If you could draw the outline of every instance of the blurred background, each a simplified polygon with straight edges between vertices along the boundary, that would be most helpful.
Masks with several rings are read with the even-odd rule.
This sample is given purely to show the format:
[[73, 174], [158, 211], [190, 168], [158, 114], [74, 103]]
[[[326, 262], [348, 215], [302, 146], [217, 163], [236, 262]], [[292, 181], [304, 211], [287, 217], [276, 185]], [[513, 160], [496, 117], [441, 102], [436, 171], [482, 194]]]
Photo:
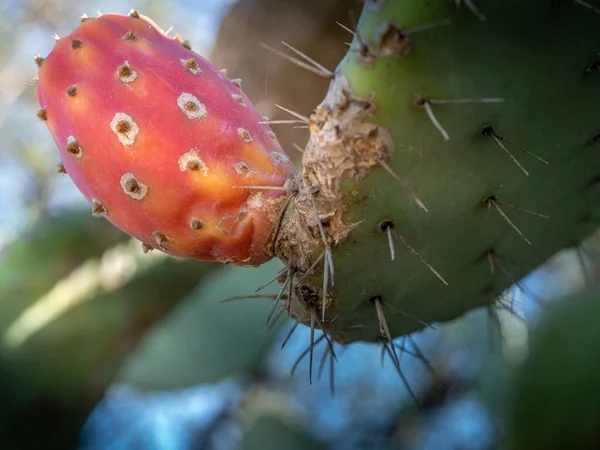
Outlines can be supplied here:
[[[566, 418], [580, 424], [597, 417], [600, 396], [584, 389], [600, 363], [600, 334], [594, 325], [600, 299], [593, 291], [600, 278], [600, 238], [597, 234], [575, 248], [565, 250], [507, 292], [497, 308], [475, 311], [460, 319], [398, 340], [403, 374], [420, 403], [416, 403], [393, 364], [376, 345], [335, 346], [336, 364], [324, 358], [325, 341], [315, 351], [315, 371], [322, 375], [309, 386], [307, 358], [301, 358], [309, 342], [309, 332], [300, 325], [282, 351], [281, 347], [293, 324], [282, 316], [270, 329], [262, 331], [272, 301], [256, 298], [220, 303], [225, 298], [249, 294], [279, 270], [278, 261], [256, 269], [178, 260], [154, 252], [144, 255], [136, 243], [104, 221], [92, 218], [87, 204], [67, 177], [56, 174], [57, 152], [45, 125], [34, 117], [38, 108], [31, 80], [36, 74], [34, 54], [47, 55], [53, 44], [52, 34], [67, 35], [78, 24], [81, 13], [126, 13], [133, 7], [193, 43], [193, 49], [242, 82], [242, 87], [264, 116], [287, 119], [274, 105], [278, 103], [308, 116], [327, 90], [327, 81], [296, 67], [261, 46], [261, 42], [284, 51], [283, 40], [332, 69], [342, 57], [352, 36], [334, 22], [353, 27], [362, 6], [355, 0], [216, 0], [167, 2], [99, 0], [0, 0], [0, 448], [5, 449], [354, 449], [453, 449], [476, 450], [506, 448], [508, 436], [534, 434], [537, 427], [550, 437], [550, 430], [568, 440], [530, 448], [599, 448], [574, 446], [574, 434], [598, 438], [598, 432], [575, 431]], [[290, 155], [299, 160], [292, 147], [305, 144], [309, 133], [291, 125], [272, 126]], [[590, 301], [560, 300], [566, 296], [590, 291]], [[558, 408], [559, 416], [544, 415], [552, 402]], [[591, 410], [581, 407], [590, 396]]]

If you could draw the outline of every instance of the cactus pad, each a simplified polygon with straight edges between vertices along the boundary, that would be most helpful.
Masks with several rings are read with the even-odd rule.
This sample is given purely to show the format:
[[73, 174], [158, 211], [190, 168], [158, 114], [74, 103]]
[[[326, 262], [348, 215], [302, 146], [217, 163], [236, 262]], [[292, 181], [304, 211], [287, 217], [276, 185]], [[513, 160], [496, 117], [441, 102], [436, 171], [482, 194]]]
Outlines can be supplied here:
[[493, 304], [501, 293], [562, 248], [576, 245], [597, 226], [600, 213], [600, 124], [598, 120], [600, 91], [597, 56], [600, 51], [600, 16], [576, 2], [524, 1], [519, 0], [466, 2], [406, 0], [366, 1], [350, 51], [332, 76], [330, 90], [309, 121], [311, 137], [303, 156], [298, 195], [279, 236], [277, 252], [290, 268], [291, 315], [306, 324], [328, 330], [333, 339], [345, 343], [355, 341], [388, 341], [439, 321], [451, 320], [474, 308]]

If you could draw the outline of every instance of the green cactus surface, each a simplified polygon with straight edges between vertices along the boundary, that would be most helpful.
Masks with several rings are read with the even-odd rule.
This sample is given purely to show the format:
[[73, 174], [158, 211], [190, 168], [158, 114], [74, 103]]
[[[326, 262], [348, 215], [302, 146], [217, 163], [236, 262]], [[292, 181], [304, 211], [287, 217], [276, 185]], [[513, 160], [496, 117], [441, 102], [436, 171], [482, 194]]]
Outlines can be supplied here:
[[532, 334], [529, 357], [514, 373], [502, 398], [509, 403], [505, 413], [507, 447], [516, 450], [588, 449], [597, 448], [600, 444], [600, 401], [597, 385], [597, 375], [600, 368], [600, 329], [597, 325], [597, 319], [600, 313], [600, 288], [596, 287], [588, 292], [569, 296], [547, 312], [538, 329]]
[[37, 222], [6, 249], [0, 274], [0, 434], [8, 448], [75, 448], [81, 427], [94, 407], [114, 380], [119, 368], [150, 329], [173, 309], [178, 302], [192, 291], [197, 283], [219, 266], [175, 259], [159, 254], [145, 255], [134, 241], [125, 242], [126, 235], [105, 221], [99, 221], [86, 211], [75, 210], [56, 217], [48, 217]]
[[[253, 374], [261, 360], [261, 356], [277, 337], [276, 331], [282, 326], [282, 321], [274, 321], [272, 325], [275, 329], [263, 330], [266, 317], [273, 306], [267, 299], [277, 295], [277, 286], [271, 286], [257, 295], [268, 298], [246, 299], [248, 286], [259, 285], [270, 278], [274, 270], [280, 269], [281, 264], [275, 260], [257, 269], [231, 266], [222, 267], [202, 282], [182, 300], [179, 306], [147, 335], [136, 352], [129, 357], [117, 376], [117, 380], [147, 391], [186, 388], [202, 383], [212, 383], [237, 374], [241, 378]], [[224, 304], [220, 303], [225, 299], [234, 299]], [[186, 349], [183, 351], [173, 351], [173, 349]]]
[[527, 0], [479, 0], [468, 4], [445, 0], [370, 0], [365, 3], [350, 49], [332, 76], [329, 92], [308, 121], [311, 136], [304, 154], [297, 188], [277, 240], [277, 255], [288, 265], [291, 283], [291, 315], [303, 323], [326, 329], [336, 342], [379, 341], [408, 334], [435, 322], [451, 320], [472, 309], [491, 304], [505, 290], [562, 248], [576, 245], [596, 228], [600, 212], [600, 72], [600, 15], [573, 1]]

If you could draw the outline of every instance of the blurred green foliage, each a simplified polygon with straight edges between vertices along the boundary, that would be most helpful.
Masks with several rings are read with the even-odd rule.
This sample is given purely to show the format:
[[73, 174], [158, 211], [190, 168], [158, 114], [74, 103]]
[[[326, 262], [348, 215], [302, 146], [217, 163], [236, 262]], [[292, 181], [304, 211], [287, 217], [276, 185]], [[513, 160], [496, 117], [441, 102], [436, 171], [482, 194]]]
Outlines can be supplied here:
[[127, 236], [105, 221], [94, 219], [88, 210], [75, 210], [66, 214], [55, 217], [44, 218], [27, 230], [7, 248], [2, 256], [2, 269], [0, 273], [0, 294], [2, 309], [0, 316], [0, 329], [4, 329], [27, 307], [33, 304], [59, 280], [66, 276], [85, 260], [101, 256], [102, 252], [110, 247], [126, 240]]
[[0, 289], [0, 435], [17, 448], [37, 448], [43, 441], [46, 448], [69, 448], [66, 442], [76, 439], [81, 426], [96, 403], [101, 399], [123, 360], [137, 345], [143, 334], [197, 284], [198, 280], [217, 266], [197, 262], [142, 255], [138, 245], [132, 246], [125, 240], [126, 236], [106, 222], [93, 218], [89, 212], [74, 211], [58, 218], [42, 220], [8, 249], [3, 260]]
[[508, 448], [516, 450], [590, 450], [600, 448], [600, 390], [598, 384], [600, 369], [600, 327], [597, 322], [600, 317], [600, 289], [596, 288], [585, 293], [567, 297], [560, 303], [547, 307], [546, 313], [539, 327], [532, 333], [529, 356], [515, 372], [506, 392], [509, 405], [505, 418]]
[[324, 450], [326, 446], [297, 428], [276, 417], [268, 415], [263, 415], [256, 418], [253, 423], [249, 426], [245, 433], [241, 450], [265, 450], [268, 448], [274, 450]]
[[[263, 330], [266, 319], [273, 305], [273, 301], [280, 288], [276, 282], [259, 293], [270, 296], [270, 300], [262, 298], [242, 298], [223, 304], [222, 300], [237, 296], [244, 296], [270, 279], [283, 266], [277, 260], [256, 268], [226, 266], [202, 281], [195, 290], [186, 296], [172, 313], [153, 329], [145, 339], [138, 351], [129, 358], [117, 379], [143, 389], [174, 389], [190, 387], [196, 384], [217, 382], [226, 377], [236, 375], [251, 374], [260, 367], [262, 353], [267, 350], [277, 336], [277, 331], [283, 322], [279, 321], [274, 324], [274, 329]], [[279, 308], [284, 307], [284, 301], [279, 301]]]

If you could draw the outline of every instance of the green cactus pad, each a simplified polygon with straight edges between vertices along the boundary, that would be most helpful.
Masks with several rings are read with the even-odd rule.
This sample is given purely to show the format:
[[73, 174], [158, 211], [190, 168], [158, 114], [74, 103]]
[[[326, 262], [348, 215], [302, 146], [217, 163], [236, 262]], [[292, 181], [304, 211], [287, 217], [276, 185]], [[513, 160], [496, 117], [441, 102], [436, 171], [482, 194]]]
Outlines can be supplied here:
[[127, 355], [133, 351], [147, 331], [163, 317], [207, 274], [219, 266], [192, 261], [182, 261], [159, 254], [143, 255], [138, 243], [123, 241], [127, 236], [106, 222], [94, 218], [86, 210], [69, 212], [63, 216], [41, 220], [8, 248], [0, 266], [0, 399], [0, 435], [10, 448], [75, 448], [81, 427], [97, 402], [101, 399]]
[[321, 450], [326, 448], [325, 444], [321, 443], [306, 433], [294, 428], [278, 418], [265, 415], [256, 418], [252, 424], [244, 434], [242, 446], [243, 450], [267, 450], [271, 449], [304, 450]]
[[[188, 295], [171, 315], [149, 333], [138, 350], [126, 361], [117, 378], [144, 390], [159, 390], [187, 388], [202, 383], [213, 383], [229, 376], [249, 374], [260, 364], [260, 356], [278, 335], [274, 330], [263, 331], [265, 320], [273, 304], [266, 298], [247, 298], [250, 290], [271, 278], [273, 272], [282, 268], [278, 261], [272, 261], [257, 269], [230, 266], [221, 268], [210, 277], [202, 281], [198, 287]], [[259, 295], [277, 295], [279, 289], [272, 285]], [[222, 300], [240, 295], [241, 299], [222, 304]], [[283, 322], [279, 321], [273, 325], [278, 329]]]
[[557, 306], [551, 309], [532, 336], [529, 357], [515, 372], [503, 398], [510, 402], [505, 417], [508, 446], [516, 450], [592, 449], [600, 446], [600, 395], [597, 388], [597, 375], [600, 368], [600, 328], [596, 325], [600, 312], [600, 289], [596, 288], [589, 292], [568, 297]]
[[[382, 340], [383, 314], [392, 337], [404, 335], [434, 322], [451, 320], [472, 309], [492, 303], [501, 292], [563, 248], [576, 245], [596, 228], [600, 213], [600, 106], [600, 75], [597, 60], [600, 49], [600, 15], [574, 2], [536, 0], [476, 1], [477, 10], [448, 0], [366, 1], [350, 51], [335, 72], [328, 95], [310, 119], [311, 138], [304, 153], [298, 193], [280, 233], [277, 254], [294, 271], [292, 315], [309, 324], [311, 315], [322, 316], [323, 258], [309, 277], [304, 275], [325, 249], [316, 217], [313, 199], [332, 253], [335, 286], [328, 285], [324, 323], [315, 325], [328, 329], [335, 340], [342, 342]], [[395, 253], [393, 262], [387, 234], [391, 235]]]

